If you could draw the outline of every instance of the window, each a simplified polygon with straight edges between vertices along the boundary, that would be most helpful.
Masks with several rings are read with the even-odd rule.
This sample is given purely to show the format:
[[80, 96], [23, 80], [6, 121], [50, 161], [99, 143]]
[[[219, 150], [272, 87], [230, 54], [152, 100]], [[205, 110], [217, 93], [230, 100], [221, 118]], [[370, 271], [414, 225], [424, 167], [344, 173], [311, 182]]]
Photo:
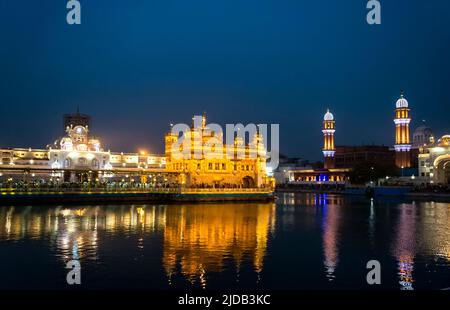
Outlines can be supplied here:
[[208, 165], [208, 169], [211, 170], [212, 170], [212, 163], [209, 163]]
[[219, 163], [215, 163], [215, 170], [219, 170], [220, 166], [219, 167]]
[[226, 164], [224, 163], [222, 163], [222, 170], [226, 170]]

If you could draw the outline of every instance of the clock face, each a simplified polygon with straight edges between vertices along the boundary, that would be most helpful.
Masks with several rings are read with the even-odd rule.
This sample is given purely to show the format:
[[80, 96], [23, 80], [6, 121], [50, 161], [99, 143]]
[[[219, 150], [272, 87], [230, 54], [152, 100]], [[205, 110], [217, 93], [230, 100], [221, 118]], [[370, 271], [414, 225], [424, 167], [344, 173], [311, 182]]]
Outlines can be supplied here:
[[75, 126], [75, 130], [74, 128], [76, 134], [81, 135], [82, 135], [86, 134], [86, 130], [85, 128], [81, 126], [77, 126], [76, 128]]

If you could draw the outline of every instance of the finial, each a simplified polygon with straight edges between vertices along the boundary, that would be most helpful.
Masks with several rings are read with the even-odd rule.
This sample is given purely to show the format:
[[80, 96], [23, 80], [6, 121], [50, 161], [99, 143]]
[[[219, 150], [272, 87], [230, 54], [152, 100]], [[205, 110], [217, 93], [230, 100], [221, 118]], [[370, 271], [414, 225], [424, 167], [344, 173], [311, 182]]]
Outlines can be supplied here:
[[404, 92], [405, 91], [401, 90], [401, 95], [400, 95], [402, 99], [404, 96]]

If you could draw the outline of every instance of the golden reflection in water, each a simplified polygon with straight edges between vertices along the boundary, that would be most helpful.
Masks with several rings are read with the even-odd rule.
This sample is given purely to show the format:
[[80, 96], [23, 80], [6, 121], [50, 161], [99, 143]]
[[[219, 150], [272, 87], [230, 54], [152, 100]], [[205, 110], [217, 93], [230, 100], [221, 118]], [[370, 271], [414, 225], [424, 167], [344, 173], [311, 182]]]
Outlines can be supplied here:
[[50, 246], [55, 251], [55, 255], [63, 264], [72, 259], [98, 260], [98, 252], [98, 232], [102, 231], [111, 234], [137, 235], [137, 249], [143, 249], [145, 237], [156, 232], [162, 233], [163, 237], [162, 245], [163, 249], [162, 263], [169, 279], [180, 270], [181, 274], [192, 282], [197, 281], [205, 288], [207, 272], [221, 272], [227, 262], [233, 262], [238, 277], [241, 265], [245, 262], [250, 262], [258, 277], [262, 270], [266, 253], [268, 238], [275, 228], [275, 203], [267, 204], [223, 204], [152, 206], [102, 206], [80, 207], [10, 207], [0, 208], [0, 240], [19, 241], [23, 239], [47, 239]]
[[206, 275], [211, 272], [220, 272], [224, 270], [227, 262], [232, 261], [235, 265], [238, 278], [241, 264], [245, 261], [251, 261], [258, 277], [263, 268], [269, 234], [275, 224], [275, 204], [206, 204], [208, 205], [168, 206], [166, 212], [167, 220], [164, 232], [163, 264], [170, 283], [174, 275], [180, 273], [192, 283], [198, 282], [202, 287], [206, 287]]
[[413, 290], [413, 282], [414, 258], [416, 254], [416, 204], [400, 204], [400, 211], [393, 251], [398, 263], [398, 272], [400, 288], [402, 290]]

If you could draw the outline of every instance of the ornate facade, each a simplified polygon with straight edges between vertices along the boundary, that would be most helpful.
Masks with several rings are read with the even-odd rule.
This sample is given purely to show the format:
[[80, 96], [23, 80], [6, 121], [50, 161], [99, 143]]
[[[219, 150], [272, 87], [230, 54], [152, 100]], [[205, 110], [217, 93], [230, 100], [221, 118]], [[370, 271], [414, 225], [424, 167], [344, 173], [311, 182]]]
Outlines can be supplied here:
[[424, 178], [427, 183], [444, 184], [450, 184], [450, 135], [445, 135], [435, 143], [429, 144], [421, 149], [421, 153], [419, 155], [419, 177]]
[[54, 183], [95, 183], [107, 181], [126, 181], [141, 182], [147, 172], [164, 172], [165, 156], [143, 153], [117, 153], [104, 150], [99, 139], [91, 135], [88, 125], [71, 125], [66, 127], [66, 135], [56, 141], [45, 149], [18, 148], [8, 149], [0, 149], [0, 183], [22, 181], [27, 182], [50, 181]]
[[[245, 143], [243, 138], [237, 137], [234, 140], [234, 144], [230, 145], [223, 144], [223, 136], [215, 134], [206, 124], [206, 116], [203, 114], [201, 124], [197, 125], [193, 124], [191, 128], [180, 137], [171, 131], [165, 136], [166, 168], [167, 172], [177, 172], [180, 176], [179, 182], [186, 187], [235, 187], [252, 188], [270, 186], [273, 184], [273, 180], [266, 175], [266, 153], [262, 136], [257, 132], [251, 139], [250, 143]], [[189, 150], [173, 147], [180, 144], [182, 140], [186, 142]], [[215, 144], [210, 144], [212, 140]]]

